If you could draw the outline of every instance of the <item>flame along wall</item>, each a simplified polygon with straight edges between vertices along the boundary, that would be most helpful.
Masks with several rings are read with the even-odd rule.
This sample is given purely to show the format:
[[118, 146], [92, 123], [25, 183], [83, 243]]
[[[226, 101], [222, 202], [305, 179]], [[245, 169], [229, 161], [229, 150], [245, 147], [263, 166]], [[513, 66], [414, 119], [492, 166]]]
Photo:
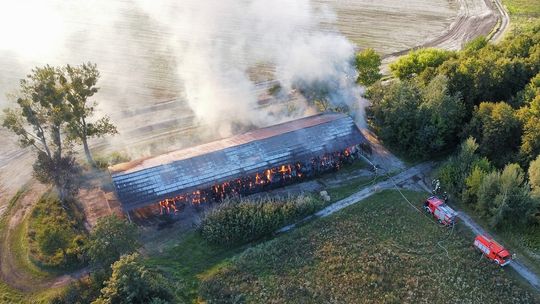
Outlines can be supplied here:
[[197, 204], [214, 201], [219, 201], [230, 195], [244, 195], [262, 191], [285, 185], [325, 172], [339, 169], [344, 163], [353, 161], [358, 157], [359, 147], [367, 142], [352, 119], [348, 115], [332, 113], [316, 115], [261, 129], [206, 144], [113, 166], [109, 168], [118, 199], [125, 211], [158, 204], [166, 211], [172, 212], [181, 204]]
[[281, 187], [314, 177], [326, 172], [338, 171], [346, 164], [351, 164], [360, 157], [361, 147], [357, 145], [332, 153], [325, 154], [321, 157], [313, 157], [307, 162], [297, 162], [279, 166], [219, 184], [204, 189], [182, 194], [163, 200], [158, 203], [162, 214], [165, 213], [177, 213], [180, 208], [188, 204], [197, 205], [204, 203], [220, 202], [227, 198], [238, 197], [265, 191]]

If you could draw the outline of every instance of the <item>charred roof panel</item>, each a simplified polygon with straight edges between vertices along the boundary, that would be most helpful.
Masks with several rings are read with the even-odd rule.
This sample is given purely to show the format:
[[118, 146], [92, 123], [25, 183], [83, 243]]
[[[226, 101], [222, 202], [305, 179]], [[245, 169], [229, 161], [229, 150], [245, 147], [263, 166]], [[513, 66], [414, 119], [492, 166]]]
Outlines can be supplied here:
[[142, 207], [179, 194], [200, 189], [284, 164], [308, 160], [312, 157], [345, 149], [366, 141], [351, 117], [343, 114], [320, 114], [246, 133], [195, 147], [175, 151], [155, 157], [138, 160], [113, 166], [109, 168], [120, 201], [125, 211]]

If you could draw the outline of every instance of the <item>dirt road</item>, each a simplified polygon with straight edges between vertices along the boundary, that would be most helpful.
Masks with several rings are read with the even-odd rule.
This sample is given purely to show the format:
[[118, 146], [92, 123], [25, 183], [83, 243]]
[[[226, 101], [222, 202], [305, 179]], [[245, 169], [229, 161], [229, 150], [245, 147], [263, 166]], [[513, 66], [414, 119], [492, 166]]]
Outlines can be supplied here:
[[[310, 216], [301, 221], [302, 222], [319, 217], [325, 217], [335, 213], [351, 205], [355, 204], [376, 193], [382, 190], [395, 188], [395, 185], [401, 186], [407, 183], [415, 177], [419, 179], [434, 168], [432, 163], [422, 163], [422, 164], [409, 168], [398, 174], [383, 181], [367, 187], [355, 193], [348, 197], [334, 203], [319, 211], [312, 216]], [[298, 224], [292, 224], [282, 228], [277, 231], [279, 233], [288, 231], [295, 228]]]
[[[539, 276], [532, 271], [526, 266], [518, 260], [513, 260], [508, 266], [513, 269], [522, 277], [533, 286], [536, 290], [540, 291], [540, 280]], [[459, 217], [460, 221], [472, 230], [476, 234], [491, 235], [486, 230], [476, 223], [475, 223], [473, 219], [461, 210], [457, 210], [459, 211]]]
[[12, 247], [14, 243], [12, 239], [16, 229], [28, 215], [33, 205], [46, 189], [46, 187], [34, 181], [25, 188], [29, 189], [23, 193], [16, 204], [10, 212], [9, 217], [5, 231], [1, 231], [0, 238], [0, 279], [15, 289], [25, 292], [33, 292], [43, 290], [47, 288], [64, 286], [70, 282], [75, 278], [79, 278], [88, 272], [88, 269], [82, 269], [71, 273], [58, 276], [37, 276], [36, 274], [30, 273], [21, 267], [19, 260], [22, 257], [17, 257]]

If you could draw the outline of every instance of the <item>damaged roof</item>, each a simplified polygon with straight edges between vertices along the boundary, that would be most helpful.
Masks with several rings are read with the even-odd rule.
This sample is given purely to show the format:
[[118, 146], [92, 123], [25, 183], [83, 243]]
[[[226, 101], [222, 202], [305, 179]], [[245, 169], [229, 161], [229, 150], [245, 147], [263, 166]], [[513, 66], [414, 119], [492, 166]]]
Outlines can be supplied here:
[[332, 113], [312, 116], [256, 130], [239, 135], [201, 145], [170, 152], [162, 155], [133, 161], [116, 165], [109, 168], [118, 197], [125, 211], [143, 207], [180, 194], [204, 188], [285, 164], [308, 160], [312, 157], [340, 150], [366, 142], [352, 118], [343, 114]]

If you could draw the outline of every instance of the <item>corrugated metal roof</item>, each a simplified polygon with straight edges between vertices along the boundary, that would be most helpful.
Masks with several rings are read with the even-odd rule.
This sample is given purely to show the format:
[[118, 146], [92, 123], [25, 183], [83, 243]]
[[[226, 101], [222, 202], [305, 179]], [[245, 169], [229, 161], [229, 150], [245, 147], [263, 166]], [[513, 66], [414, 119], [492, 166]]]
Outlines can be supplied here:
[[364, 138], [350, 116], [332, 113], [312, 116], [261, 129], [202, 145], [176, 151], [154, 157], [142, 159], [114, 166], [109, 168], [118, 197], [124, 209], [129, 210], [145, 206], [176, 195], [210, 186], [280, 165], [307, 160], [312, 157], [340, 150], [365, 142]]

